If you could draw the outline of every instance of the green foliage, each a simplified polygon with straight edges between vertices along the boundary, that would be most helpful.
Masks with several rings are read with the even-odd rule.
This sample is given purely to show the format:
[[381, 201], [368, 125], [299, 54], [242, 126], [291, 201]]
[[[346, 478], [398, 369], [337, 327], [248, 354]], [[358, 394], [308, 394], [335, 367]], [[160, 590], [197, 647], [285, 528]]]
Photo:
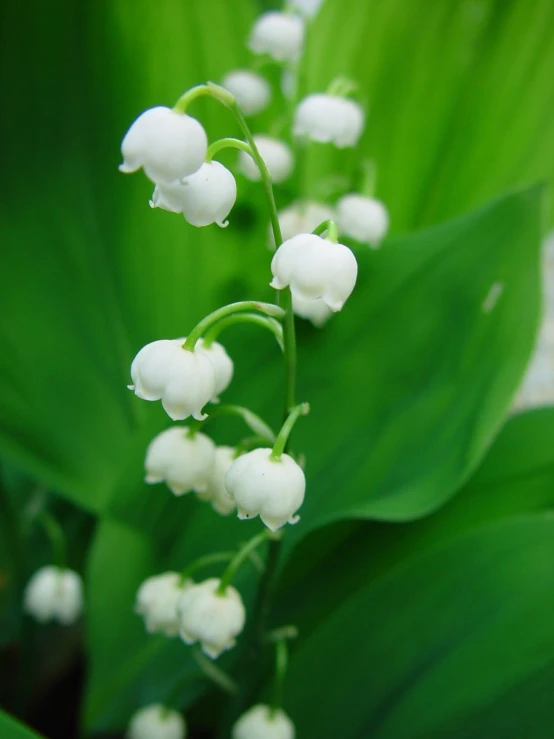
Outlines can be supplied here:
[[3, 739], [40, 739], [39, 735], [12, 718], [7, 714], [1, 711], [0, 712], [0, 734]]

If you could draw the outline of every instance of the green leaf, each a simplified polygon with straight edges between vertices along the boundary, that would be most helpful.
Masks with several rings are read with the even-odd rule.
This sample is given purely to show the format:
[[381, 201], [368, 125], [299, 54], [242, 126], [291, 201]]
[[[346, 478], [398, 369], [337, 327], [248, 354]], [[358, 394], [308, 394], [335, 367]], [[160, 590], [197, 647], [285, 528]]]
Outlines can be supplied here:
[[417, 556], [375, 582], [365, 583], [361, 569], [355, 592], [337, 605], [328, 619], [308, 634], [292, 658], [286, 685], [285, 706], [297, 724], [299, 736], [373, 737], [377, 739], [413, 739], [420, 737], [459, 739], [469, 737], [499, 736], [518, 739], [522, 736], [547, 737], [554, 718], [554, 705], [549, 697], [554, 670], [554, 571], [550, 564], [554, 556], [554, 517], [550, 514], [539, 514], [492, 525], [468, 534], [421, 557]]
[[0, 734], [3, 739], [40, 739], [40, 735], [30, 729], [14, 719], [7, 714], [0, 710]]

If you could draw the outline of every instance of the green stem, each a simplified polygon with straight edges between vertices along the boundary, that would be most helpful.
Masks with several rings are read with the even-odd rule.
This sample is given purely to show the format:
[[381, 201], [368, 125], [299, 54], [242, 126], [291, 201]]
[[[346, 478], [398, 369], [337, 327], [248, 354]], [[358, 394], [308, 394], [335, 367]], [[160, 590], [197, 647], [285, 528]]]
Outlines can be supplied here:
[[238, 686], [234, 680], [211, 660], [204, 655], [200, 649], [197, 648], [193, 650], [193, 655], [195, 660], [205, 675], [214, 683], [224, 691], [230, 694], [236, 694], [238, 691]]
[[231, 107], [232, 105], [236, 105], [236, 98], [227, 90], [221, 86], [209, 82], [204, 85], [198, 85], [190, 89], [181, 96], [176, 103], [173, 110], [184, 114], [191, 103], [201, 97], [209, 96], [216, 99], [227, 107]]
[[238, 551], [223, 574], [217, 592], [221, 596], [225, 594], [226, 588], [230, 585], [242, 563], [249, 557], [250, 553], [254, 550], [269, 538], [276, 538], [278, 537], [267, 530], [264, 530], [245, 543]]
[[234, 556], [234, 552], [231, 551], [227, 552], [219, 552], [208, 554], [197, 559], [181, 571], [181, 583], [184, 584], [187, 580], [191, 578], [194, 573], [199, 570], [210, 565], [231, 560]]
[[346, 97], [356, 91], [358, 87], [358, 84], [352, 80], [346, 77], [336, 77], [331, 83], [327, 89], [326, 94], [341, 97]]
[[282, 638], [276, 641], [275, 668], [273, 691], [273, 696], [270, 713], [270, 716], [274, 716], [277, 711], [281, 708], [283, 696], [283, 686], [288, 664], [288, 648], [286, 638]]
[[205, 335], [203, 339], [203, 345], [207, 348], [215, 341], [220, 333], [227, 328], [239, 323], [251, 323], [262, 327], [272, 332], [282, 350], [284, 349], [283, 336], [283, 330], [281, 325], [276, 319], [255, 313], [240, 313], [229, 316], [217, 322], [213, 326]]
[[233, 148], [241, 150], [252, 156], [252, 149], [246, 142], [232, 137], [227, 137], [214, 142], [208, 147], [205, 162], [211, 162], [216, 153], [221, 150], [227, 148]]
[[281, 305], [285, 311], [285, 315], [283, 325], [284, 347], [285, 375], [284, 407], [283, 412], [283, 418], [286, 418], [290, 410], [295, 404], [297, 358], [295, 328], [295, 320], [292, 303], [292, 296], [289, 286], [281, 291], [282, 295]]
[[192, 430], [193, 434], [212, 418], [223, 415], [231, 415], [241, 418], [244, 422], [255, 434], [264, 438], [265, 442], [272, 445], [275, 441], [276, 436], [272, 428], [256, 414], [250, 410], [244, 407], [236, 405], [219, 405], [210, 410], [209, 417], [202, 421], [197, 421], [189, 425], [189, 435]]
[[41, 524], [52, 546], [54, 562], [60, 569], [65, 569], [67, 565], [65, 541], [63, 531], [57, 520], [47, 511], [43, 511], [38, 515], [37, 519]]
[[255, 301], [240, 301], [222, 307], [211, 313], [203, 319], [192, 329], [182, 347], [192, 352], [198, 340], [218, 321], [234, 313], [245, 311], [258, 311], [275, 318], [283, 318], [285, 314], [282, 308], [274, 304]]
[[362, 173], [360, 193], [368, 197], [373, 198], [376, 190], [377, 172], [377, 166], [374, 160], [364, 160], [362, 167]]
[[334, 243], [338, 243], [338, 228], [336, 222], [332, 220], [326, 220], [318, 225], [312, 232], [315, 235], [321, 235], [326, 232], [326, 238]]
[[267, 439], [264, 437], [259, 435], [255, 435], [244, 439], [239, 442], [236, 447], [237, 457], [243, 453], [250, 450], [258, 447], [267, 445]]
[[278, 461], [284, 452], [291, 432], [296, 422], [300, 416], [309, 413], [309, 403], [303, 403], [296, 406], [291, 410], [280, 431], [275, 441], [271, 455], [271, 459]]

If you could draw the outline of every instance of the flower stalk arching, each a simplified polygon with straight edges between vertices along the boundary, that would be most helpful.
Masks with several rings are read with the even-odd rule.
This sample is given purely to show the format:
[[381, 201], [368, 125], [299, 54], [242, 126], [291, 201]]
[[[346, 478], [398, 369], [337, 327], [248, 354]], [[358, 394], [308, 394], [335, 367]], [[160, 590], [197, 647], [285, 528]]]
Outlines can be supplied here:
[[196, 421], [190, 424], [188, 433], [193, 436], [201, 428], [211, 419], [218, 416], [227, 415], [235, 416], [242, 419], [247, 426], [259, 437], [263, 439], [265, 443], [274, 444], [276, 436], [273, 430], [262, 418], [249, 409], [241, 406], [228, 404], [214, 407], [210, 412], [207, 418], [201, 421]]
[[326, 238], [330, 241], [337, 243], [338, 241], [338, 227], [335, 221], [331, 220], [326, 220], [317, 226], [312, 232], [315, 235], [321, 235], [326, 232]]
[[252, 150], [249, 144], [239, 139], [231, 137], [226, 137], [214, 142], [208, 147], [205, 162], [211, 162], [216, 153], [226, 148], [232, 148], [242, 150], [252, 156]]
[[277, 436], [270, 456], [272, 460], [279, 460], [284, 452], [291, 432], [296, 422], [301, 415], [308, 415], [310, 408], [308, 403], [303, 403], [294, 407], [290, 412]]
[[258, 311], [272, 317], [282, 319], [285, 314], [282, 308], [274, 304], [255, 301], [240, 301], [222, 307], [211, 313], [200, 321], [192, 330], [183, 344], [183, 348], [190, 351], [193, 351], [198, 340], [218, 321], [232, 314], [244, 311]]
[[217, 594], [223, 596], [227, 588], [233, 580], [240, 567], [253, 551], [265, 541], [269, 539], [278, 540], [281, 534], [272, 532], [268, 530], [264, 530], [245, 543], [238, 551], [229, 564], [227, 568], [221, 577], [220, 584], [217, 590]]
[[213, 660], [207, 658], [199, 648], [193, 649], [193, 657], [204, 675], [222, 690], [227, 693], [232, 695], [238, 693], [238, 685], [230, 676], [215, 664]]
[[288, 665], [288, 653], [287, 636], [283, 636], [275, 641], [275, 665], [272, 702], [270, 708], [270, 715], [273, 716], [281, 709], [283, 698], [283, 687]]
[[346, 97], [350, 95], [358, 89], [358, 84], [349, 78], [343, 76], [339, 76], [332, 81], [328, 87], [326, 93], [329, 95], [340, 97]]
[[268, 330], [274, 335], [281, 350], [284, 350], [283, 333], [283, 328], [277, 319], [256, 313], [239, 313], [228, 316], [214, 324], [212, 328], [203, 336], [203, 344], [205, 348], [209, 348], [223, 330], [231, 326], [241, 323], [249, 323], [258, 325]]
[[181, 571], [180, 576], [180, 584], [183, 585], [187, 580], [191, 579], [193, 574], [199, 570], [209, 566], [213, 564], [217, 564], [223, 562], [227, 562], [233, 559], [235, 553], [232, 551], [228, 551], [224, 552], [216, 552], [205, 555], [195, 560]]

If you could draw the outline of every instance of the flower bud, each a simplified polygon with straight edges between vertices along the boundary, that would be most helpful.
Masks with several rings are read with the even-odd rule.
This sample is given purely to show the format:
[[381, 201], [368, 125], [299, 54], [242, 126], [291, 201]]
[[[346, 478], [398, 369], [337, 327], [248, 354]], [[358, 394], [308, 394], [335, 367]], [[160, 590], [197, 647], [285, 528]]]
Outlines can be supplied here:
[[219, 394], [226, 390], [232, 380], [234, 369], [233, 362], [222, 345], [215, 341], [211, 342], [209, 346], [205, 346], [205, 341], [201, 340], [197, 343], [198, 351], [206, 355], [213, 365], [215, 372], [215, 392], [211, 399], [213, 403], [219, 402]]
[[332, 143], [339, 148], [351, 147], [357, 144], [364, 127], [364, 113], [362, 107], [352, 100], [332, 95], [318, 93], [309, 95], [300, 102], [295, 112], [293, 124], [293, 135], [301, 137], [305, 136], [314, 141], [322, 143]]
[[237, 507], [239, 519], [247, 519], [259, 515], [261, 520], [270, 530], [275, 531], [286, 523], [295, 524], [300, 516], [294, 515], [304, 500], [305, 488], [305, 475], [299, 465], [288, 454], [282, 454], [279, 459], [271, 459], [272, 450], [267, 448], [259, 448], [245, 454], [236, 459], [226, 474], [225, 481], [226, 486]]
[[181, 637], [188, 645], [198, 641], [206, 654], [215, 660], [222, 652], [231, 648], [235, 645], [235, 638], [243, 629], [246, 615], [244, 606], [240, 595], [234, 587], [228, 586], [222, 595], [217, 592], [221, 581], [216, 578], [210, 578], [185, 590], [178, 603], [178, 608], [180, 631]]
[[168, 636], [176, 636], [179, 632], [177, 605], [184, 590], [192, 585], [191, 581], [182, 584], [180, 574], [176, 572], [168, 572], [146, 579], [140, 586], [136, 596], [135, 612], [144, 618], [146, 629], [149, 633], [162, 633]]
[[204, 163], [195, 173], [181, 180], [175, 181], [169, 184], [156, 184], [150, 203], [151, 207], [156, 207], [176, 213], [182, 213], [187, 221], [192, 225], [198, 227], [208, 226], [214, 223], [221, 227], [229, 225], [226, 219], [235, 203], [237, 190], [235, 179], [231, 172], [218, 162], [214, 161]]
[[205, 491], [215, 460], [215, 445], [211, 439], [200, 432], [196, 432], [190, 437], [188, 427], [174, 426], [157, 435], [148, 446], [145, 462], [145, 483], [150, 484], [164, 482], [177, 497], [189, 491], [200, 492]]
[[146, 175], [155, 183], [168, 184], [196, 172], [203, 164], [207, 150], [207, 136], [201, 124], [195, 119], [187, 115], [163, 106], [159, 106], [147, 110], [137, 118], [126, 133], [121, 146], [123, 161], [119, 168], [123, 173], [133, 173], [142, 167]]
[[228, 515], [235, 509], [235, 505], [234, 501], [229, 494], [225, 485], [225, 476], [228, 470], [236, 458], [236, 449], [226, 446], [221, 446], [216, 448], [215, 453], [215, 460], [210, 472], [205, 489], [198, 496], [201, 500], [210, 502], [215, 511], [222, 515]]
[[26, 586], [24, 593], [24, 610], [40, 622], [57, 621], [63, 625], [69, 625], [75, 622], [81, 614], [83, 609], [83, 602], [82, 581], [79, 574], [69, 569], [63, 569], [53, 566], [45, 566], [36, 571]]
[[266, 705], [259, 704], [252, 707], [241, 716], [239, 718], [232, 728], [232, 739], [295, 739], [295, 731], [294, 724], [283, 710], [278, 709], [273, 713], [270, 707]]
[[304, 23], [299, 16], [286, 14], [278, 12], [266, 12], [259, 17], [253, 27], [248, 44], [251, 51], [257, 54], [267, 53], [275, 60], [281, 62], [297, 62], [302, 53], [304, 38]]
[[230, 71], [222, 80], [222, 85], [235, 96], [238, 104], [245, 116], [251, 116], [260, 112], [266, 108], [271, 98], [271, 90], [270, 86], [266, 80], [258, 74], [249, 70], [239, 70]]
[[[274, 182], [278, 183], [282, 182], [288, 178], [292, 172], [294, 165], [294, 159], [291, 149], [283, 142], [277, 139], [263, 135], [255, 135], [254, 140], [261, 156], [265, 163]], [[240, 151], [238, 165], [241, 172], [247, 179], [258, 182], [261, 178], [257, 165], [247, 152]]]
[[[332, 207], [325, 204], [312, 201], [303, 202], [298, 201], [278, 212], [278, 216], [283, 242], [301, 233], [309, 233], [323, 222], [334, 218], [334, 211]], [[269, 230], [270, 236], [270, 243], [273, 247], [275, 243], [272, 229], [270, 224]]]
[[357, 276], [357, 264], [354, 254], [348, 247], [313, 234], [300, 234], [284, 242], [277, 250], [270, 265], [274, 278], [270, 285], [279, 291], [289, 285], [293, 296], [306, 300], [321, 298], [330, 309], [335, 312], [341, 310], [345, 302], [350, 295], [355, 285]]
[[319, 327], [323, 326], [332, 314], [331, 310], [322, 298], [310, 299], [304, 299], [293, 293], [292, 300], [293, 310], [296, 315], [300, 317], [311, 321], [315, 326]]
[[215, 395], [216, 377], [214, 367], [205, 352], [197, 349], [190, 351], [182, 346], [184, 339], [160, 340], [148, 344], [139, 351], [131, 365], [131, 376], [134, 384], [128, 387], [140, 398], [150, 401], [161, 400], [165, 410], [173, 420], [183, 420], [191, 416], [198, 420], [203, 420], [207, 415], [202, 413], [202, 408]]
[[126, 735], [126, 739], [185, 739], [187, 733], [187, 729], [185, 719], [180, 713], [168, 709], [160, 704], [152, 704], [141, 709], [132, 716]]
[[388, 211], [382, 202], [374, 198], [352, 193], [344, 196], [337, 202], [337, 220], [340, 231], [345, 235], [358, 241], [377, 247], [388, 231], [389, 223]]

